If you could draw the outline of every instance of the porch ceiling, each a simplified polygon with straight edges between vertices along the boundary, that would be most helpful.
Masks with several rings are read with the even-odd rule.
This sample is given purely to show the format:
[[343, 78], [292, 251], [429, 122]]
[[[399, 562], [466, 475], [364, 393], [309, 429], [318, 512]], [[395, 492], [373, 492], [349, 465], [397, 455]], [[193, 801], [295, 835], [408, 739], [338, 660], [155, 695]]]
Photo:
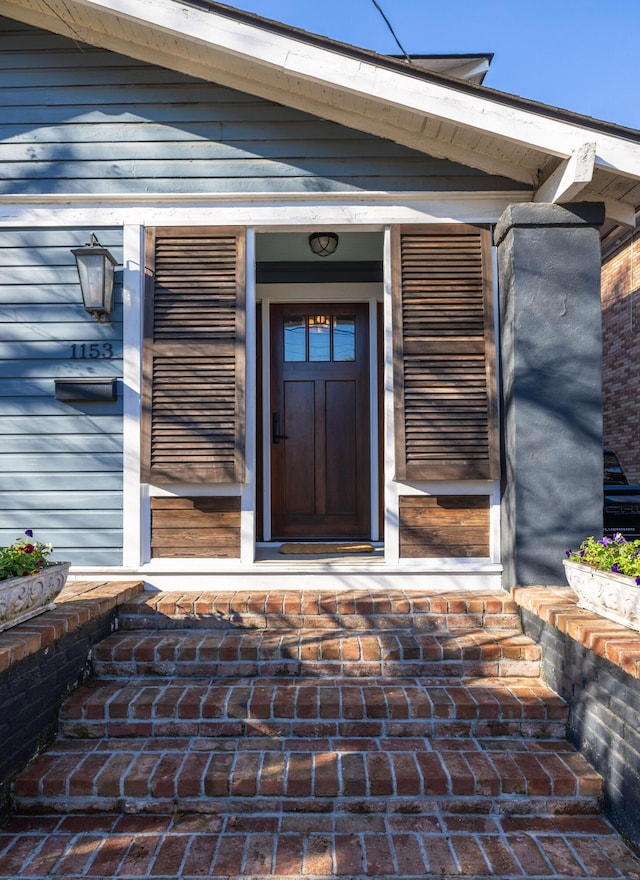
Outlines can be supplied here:
[[430, 154], [529, 184], [540, 201], [605, 200], [609, 219], [632, 224], [640, 201], [640, 133], [502, 93], [442, 74], [281, 25], [207, 0], [188, 4], [180, 0], [0, 0], [0, 14], [68, 37], [262, 97]]

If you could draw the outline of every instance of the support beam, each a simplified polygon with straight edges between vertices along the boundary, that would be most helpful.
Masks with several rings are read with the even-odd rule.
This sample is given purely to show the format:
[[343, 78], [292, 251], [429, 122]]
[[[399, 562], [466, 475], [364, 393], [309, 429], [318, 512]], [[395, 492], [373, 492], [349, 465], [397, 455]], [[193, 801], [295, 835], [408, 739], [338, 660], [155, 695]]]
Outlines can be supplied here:
[[604, 203], [607, 216], [616, 222], [634, 229], [637, 224], [637, 209], [632, 205], [626, 202], [604, 198]]
[[538, 189], [534, 197], [534, 202], [557, 203], [563, 203], [573, 201], [592, 180], [595, 167], [596, 151], [596, 143], [588, 142], [575, 149], [569, 158], [561, 162], [556, 169]]

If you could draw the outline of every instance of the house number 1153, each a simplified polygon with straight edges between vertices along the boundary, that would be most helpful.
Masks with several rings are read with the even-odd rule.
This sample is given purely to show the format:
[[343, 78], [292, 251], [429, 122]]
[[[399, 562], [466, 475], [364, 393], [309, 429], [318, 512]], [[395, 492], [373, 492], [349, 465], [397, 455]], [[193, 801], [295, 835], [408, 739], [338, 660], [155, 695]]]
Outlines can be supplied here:
[[111, 359], [114, 355], [112, 343], [106, 342], [104, 343], [77, 343], [71, 344], [71, 359]]

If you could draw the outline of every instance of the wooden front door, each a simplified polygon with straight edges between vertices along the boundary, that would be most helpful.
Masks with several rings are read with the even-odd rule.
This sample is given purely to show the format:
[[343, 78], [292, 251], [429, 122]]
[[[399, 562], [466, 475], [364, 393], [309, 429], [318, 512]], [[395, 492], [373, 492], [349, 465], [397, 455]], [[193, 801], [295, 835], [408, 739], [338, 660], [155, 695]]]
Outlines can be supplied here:
[[369, 336], [367, 304], [309, 304], [299, 305], [273, 305], [271, 312], [271, 418], [272, 538], [337, 539], [370, 538], [370, 429], [369, 406]]

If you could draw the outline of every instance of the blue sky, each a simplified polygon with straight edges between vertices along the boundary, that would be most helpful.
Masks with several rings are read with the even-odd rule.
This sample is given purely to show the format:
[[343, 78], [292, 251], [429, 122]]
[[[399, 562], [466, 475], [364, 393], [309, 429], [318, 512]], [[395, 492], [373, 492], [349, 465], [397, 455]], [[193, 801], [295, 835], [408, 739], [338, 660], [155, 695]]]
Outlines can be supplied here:
[[[456, 0], [378, 0], [408, 53], [429, 54], [492, 52], [496, 55], [484, 84], [488, 86], [640, 130], [640, 90], [637, 84], [637, 56], [640, 52], [640, 0]], [[399, 50], [371, 0], [233, 0], [229, 5], [381, 53], [397, 54]]]

